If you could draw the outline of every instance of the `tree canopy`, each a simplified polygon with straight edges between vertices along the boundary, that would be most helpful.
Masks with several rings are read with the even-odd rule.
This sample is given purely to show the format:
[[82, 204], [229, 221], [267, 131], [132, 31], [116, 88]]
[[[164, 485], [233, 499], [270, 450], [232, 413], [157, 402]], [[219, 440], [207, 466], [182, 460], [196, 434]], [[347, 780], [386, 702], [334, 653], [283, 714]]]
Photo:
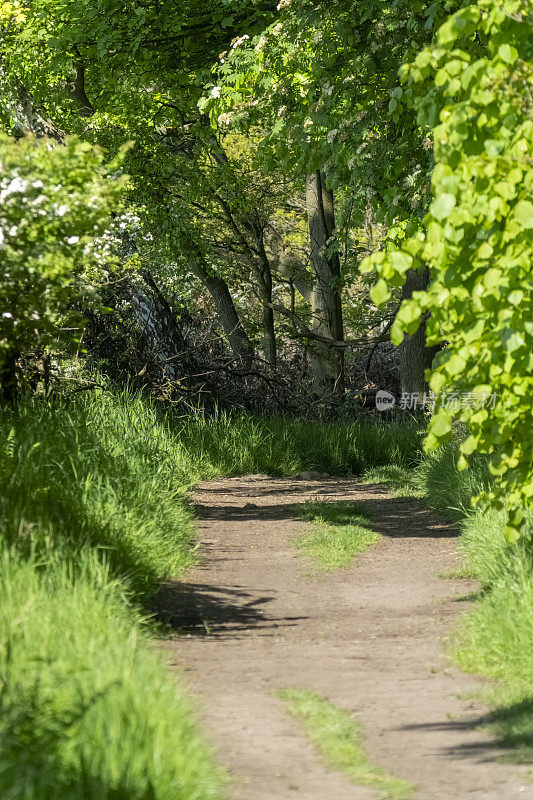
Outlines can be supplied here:
[[[398, 348], [400, 389], [422, 401], [431, 390], [437, 399], [425, 445], [430, 449], [451, 438], [455, 420], [467, 426], [458, 467], [464, 470], [472, 453], [488, 453], [496, 480], [489, 502], [510, 507], [508, 537], [518, 537], [524, 509], [533, 499], [533, 457], [529, 438], [533, 389], [531, 144], [533, 139], [530, 0], [321, 2], [217, 0], [207, 8], [195, 3], [42, 0], [18, 0], [1, 5], [0, 116], [7, 134], [0, 146], [2, 210], [0, 250], [6, 308], [1, 319], [3, 370], [37, 339], [44, 346], [60, 316], [73, 307], [87, 311], [86, 295], [107, 281], [105, 296], [113, 325], [124, 325], [124, 303], [136, 318], [137, 331], [155, 331], [153, 319], [190, 319], [216, 334], [218, 351], [243, 380], [253, 372], [274, 398], [286, 397], [274, 381], [283, 380], [293, 394], [309, 392], [313, 403], [342, 408], [349, 396], [381, 386], [367, 375], [376, 351], [389, 337]], [[130, 289], [114, 291], [109, 276], [117, 264], [133, 259], [145, 288], [129, 272]], [[207, 334], [190, 348], [196, 353], [215, 352]], [[159, 315], [143, 311], [147, 293], [161, 305]], [[164, 362], [179, 357], [166, 351]]]

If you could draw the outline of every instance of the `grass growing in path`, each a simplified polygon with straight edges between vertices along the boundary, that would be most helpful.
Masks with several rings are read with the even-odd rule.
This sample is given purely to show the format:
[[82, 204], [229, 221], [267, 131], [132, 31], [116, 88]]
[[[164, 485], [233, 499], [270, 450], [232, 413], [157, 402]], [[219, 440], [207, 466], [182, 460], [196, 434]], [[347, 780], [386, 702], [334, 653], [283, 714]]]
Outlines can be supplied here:
[[304, 689], [287, 689], [274, 693], [282, 700], [288, 703], [288, 712], [301, 721], [310, 738], [323, 754], [331, 766], [345, 772], [353, 784], [371, 787], [379, 791], [383, 797], [399, 800], [407, 800], [413, 796], [415, 787], [407, 781], [391, 776], [385, 771], [372, 763], [363, 748], [361, 727], [351, 714], [337, 708], [315, 692]]
[[310, 502], [298, 507], [297, 513], [302, 519], [310, 524], [310, 530], [296, 540], [295, 545], [314, 561], [319, 570], [330, 571], [350, 565], [356, 554], [364, 551], [379, 540], [379, 535], [369, 529], [368, 513], [362, 504], [351, 502]]
[[369, 484], [382, 483], [386, 483], [391, 494], [395, 496], [420, 498], [424, 496], [424, 491], [417, 477], [417, 472], [404, 466], [393, 464], [388, 465], [368, 468], [363, 475], [363, 482]]

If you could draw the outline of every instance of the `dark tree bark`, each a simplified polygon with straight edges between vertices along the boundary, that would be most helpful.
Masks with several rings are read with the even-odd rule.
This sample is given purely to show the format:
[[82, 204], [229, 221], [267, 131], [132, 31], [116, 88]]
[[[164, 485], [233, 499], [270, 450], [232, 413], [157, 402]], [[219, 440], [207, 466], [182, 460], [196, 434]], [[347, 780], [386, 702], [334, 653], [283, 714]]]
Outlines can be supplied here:
[[[406, 334], [403, 341], [399, 346], [400, 375], [401, 391], [417, 395], [421, 400], [428, 387], [424, 372], [431, 367], [434, 358], [441, 345], [426, 347], [426, 324], [427, 316], [424, 316], [418, 330], [412, 335]], [[426, 289], [429, 282], [429, 268], [408, 270], [402, 293], [402, 300], [410, 298], [413, 292]]]
[[14, 406], [17, 397], [19, 388], [17, 378], [17, 362], [21, 355], [19, 351], [14, 349], [10, 349], [4, 355], [2, 362], [0, 362], [0, 400]]
[[[317, 334], [336, 341], [342, 341], [344, 337], [341, 298], [339, 289], [340, 275], [340, 262], [337, 254], [328, 257], [326, 253], [327, 242], [333, 234], [335, 225], [333, 195], [326, 186], [324, 174], [318, 171], [307, 178], [306, 189], [306, 200], [309, 230], [311, 264], [314, 275], [314, 285], [312, 295], [313, 330]], [[313, 391], [318, 396], [329, 395], [333, 398], [341, 396], [344, 390], [344, 357], [342, 348], [334, 348], [322, 343], [314, 343], [310, 353], [313, 372]]]
[[212, 296], [220, 322], [233, 353], [245, 363], [249, 363], [254, 358], [254, 348], [248, 337], [240, 320], [228, 286], [223, 279], [210, 274], [201, 254], [194, 254], [190, 263], [191, 271], [202, 281]]

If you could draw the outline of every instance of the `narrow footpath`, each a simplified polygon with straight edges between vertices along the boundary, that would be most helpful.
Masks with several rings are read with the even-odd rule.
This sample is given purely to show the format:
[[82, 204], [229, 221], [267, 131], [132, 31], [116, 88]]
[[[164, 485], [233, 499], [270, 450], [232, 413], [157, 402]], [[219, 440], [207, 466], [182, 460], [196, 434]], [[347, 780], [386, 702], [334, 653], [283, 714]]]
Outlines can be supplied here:
[[[158, 601], [158, 611], [182, 633], [160, 644], [198, 699], [204, 731], [231, 777], [228, 793], [231, 800], [371, 800], [380, 796], [375, 790], [354, 786], [343, 773], [330, 769], [273, 691], [285, 688], [313, 689], [343, 710], [353, 713], [363, 726], [365, 749], [375, 764], [417, 785], [416, 800], [510, 800], [533, 797], [533, 785], [525, 779], [526, 767], [498, 762], [499, 752], [489, 734], [478, 729], [488, 710], [470, 696], [483, 682], [454, 668], [446, 657], [443, 642], [469, 603], [459, 599], [474, 587], [473, 582], [438, 578], [457, 567], [456, 530], [414, 501], [391, 497], [382, 486], [364, 486], [348, 480], [272, 479], [262, 475], [200, 483], [194, 496], [198, 511], [201, 563], [180, 582], [166, 586]], [[307, 500], [363, 501], [382, 540], [356, 559], [352, 567], [316, 576], [309, 561], [290, 544], [306, 527], [289, 507]]]

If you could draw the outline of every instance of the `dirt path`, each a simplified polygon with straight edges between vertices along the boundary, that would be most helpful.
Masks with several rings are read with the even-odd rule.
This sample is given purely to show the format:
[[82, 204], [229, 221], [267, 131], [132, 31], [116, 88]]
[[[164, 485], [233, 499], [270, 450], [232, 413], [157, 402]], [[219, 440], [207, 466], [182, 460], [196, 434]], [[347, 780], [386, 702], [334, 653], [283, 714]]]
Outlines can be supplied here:
[[[436, 578], [457, 564], [453, 529], [411, 501], [391, 498], [381, 486], [360, 486], [351, 481], [274, 479], [255, 476], [201, 484], [196, 494], [203, 564], [191, 573], [188, 582], [169, 587], [159, 599], [160, 610], [187, 634], [162, 644], [171, 652], [171, 661], [185, 670], [192, 692], [200, 697], [206, 732], [232, 776], [231, 800], [369, 800], [378, 796], [373, 790], [353, 786], [344, 775], [328, 768], [271, 690], [299, 686], [317, 691], [340, 708], [353, 712], [364, 725], [366, 748], [373, 760], [393, 774], [419, 785], [418, 800], [509, 800], [533, 797], [532, 785], [524, 779], [525, 768], [494, 761], [498, 754], [489, 737], [472, 726], [487, 711], [465, 696], [480, 686], [479, 681], [451, 667], [443, 655], [442, 640], [465, 604], [451, 599], [470, 590], [467, 582]], [[308, 576], [309, 564], [291, 545], [291, 539], [304, 529], [286, 506], [308, 499], [365, 501], [383, 540], [358, 558], [354, 567], [317, 577]]]

